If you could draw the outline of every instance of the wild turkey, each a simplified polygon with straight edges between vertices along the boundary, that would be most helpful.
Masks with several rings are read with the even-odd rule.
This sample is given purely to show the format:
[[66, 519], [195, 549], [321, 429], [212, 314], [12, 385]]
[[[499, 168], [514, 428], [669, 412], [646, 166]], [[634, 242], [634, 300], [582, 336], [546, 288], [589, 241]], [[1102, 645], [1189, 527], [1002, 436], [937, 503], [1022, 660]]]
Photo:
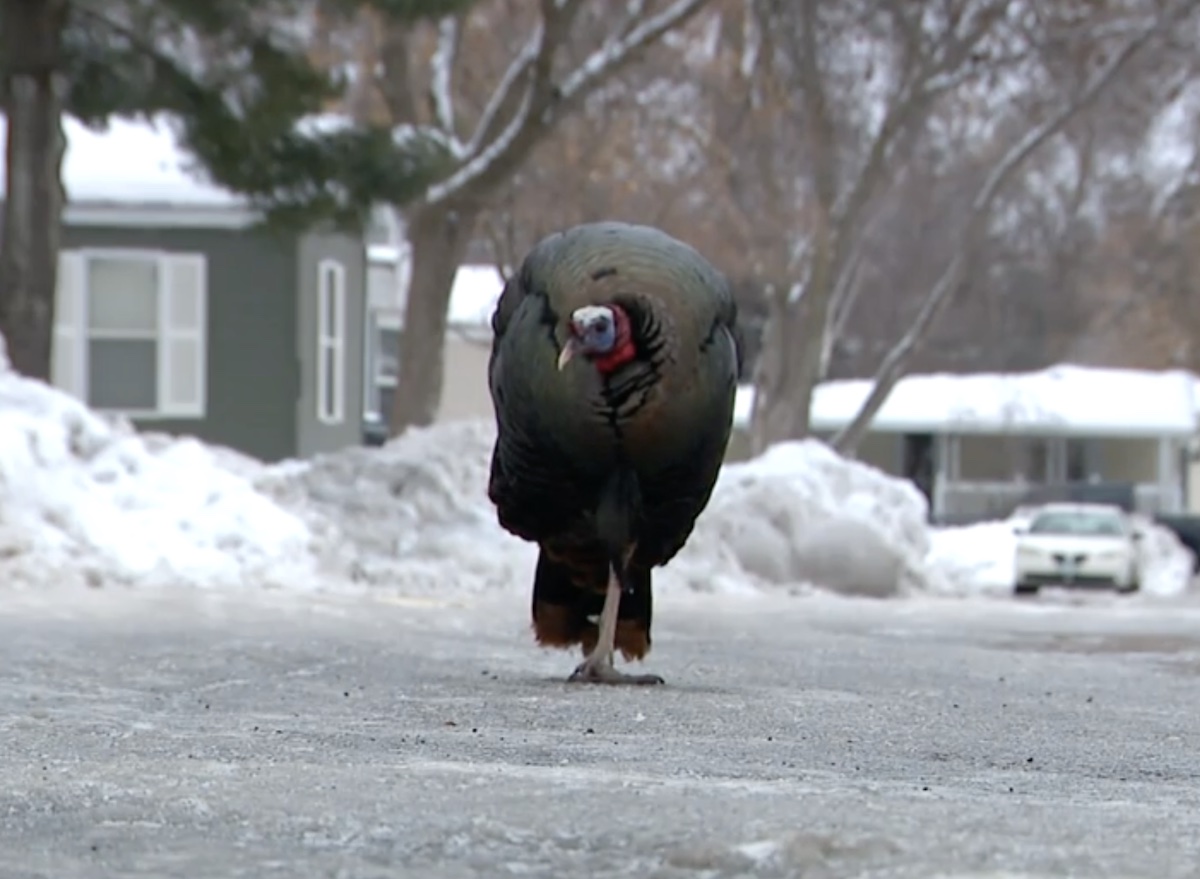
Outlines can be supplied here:
[[504, 529], [539, 546], [531, 601], [536, 642], [561, 649], [580, 643], [586, 656], [568, 680], [581, 682], [658, 684], [661, 677], [618, 673], [613, 664], [614, 647], [628, 660], [642, 659], [651, 648], [652, 568], [667, 564], [685, 544], [713, 489], [729, 438], [741, 355], [734, 302], [725, 278], [694, 249], [651, 227], [606, 222], [578, 226], [538, 242], [506, 285], [492, 318], [494, 338], [488, 370], [498, 432], [492, 458], [488, 493]]

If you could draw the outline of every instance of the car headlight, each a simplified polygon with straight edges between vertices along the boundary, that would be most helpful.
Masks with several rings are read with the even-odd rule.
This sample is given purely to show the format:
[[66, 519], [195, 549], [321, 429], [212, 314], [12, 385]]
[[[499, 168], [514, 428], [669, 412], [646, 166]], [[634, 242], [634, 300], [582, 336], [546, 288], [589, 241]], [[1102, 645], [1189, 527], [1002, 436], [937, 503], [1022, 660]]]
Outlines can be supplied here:
[[1029, 547], [1018, 547], [1017, 552], [1018, 558], [1031, 561], [1044, 558], [1044, 553], [1040, 550]]
[[1095, 558], [1097, 562], [1110, 563], [1122, 561], [1126, 559], [1128, 555], [1126, 552], [1119, 550], [1113, 550], [1096, 554]]

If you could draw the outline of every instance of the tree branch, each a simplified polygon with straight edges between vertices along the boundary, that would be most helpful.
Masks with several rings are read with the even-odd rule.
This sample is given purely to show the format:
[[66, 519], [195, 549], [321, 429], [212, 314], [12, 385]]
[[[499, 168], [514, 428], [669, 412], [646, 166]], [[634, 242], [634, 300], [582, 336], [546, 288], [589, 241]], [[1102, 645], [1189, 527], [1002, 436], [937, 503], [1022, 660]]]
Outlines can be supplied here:
[[466, 148], [467, 155], [479, 155], [484, 144], [494, 139], [502, 128], [501, 113], [514, 102], [517, 88], [522, 86], [535, 58], [540, 52], [544, 37], [544, 26], [540, 23], [501, 77], [484, 108]]
[[827, 380], [832, 361], [832, 356], [838, 340], [842, 337], [862, 286], [859, 282], [864, 258], [865, 236], [857, 239], [833, 290], [828, 311], [825, 330], [821, 337], [821, 360], [818, 381]]
[[410, 63], [410, 33], [408, 25], [393, 19], [384, 22], [379, 61], [379, 72], [375, 79], [389, 116], [389, 122], [393, 125], [417, 123], [417, 109], [414, 101]]
[[461, 31], [458, 17], [446, 16], [439, 22], [437, 47], [430, 59], [430, 100], [436, 124], [446, 135], [456, 152], [461, 153], [464, 149], [458, 139], [453, 97], [453, 73], [461, 38]]
[[992, 205], [1001, 191], [1028, 158], [1106, 90], [1142, 48], [1186, 12], [1197, 6], [1197, 0], [1183, 0], [1154, 25], [1126, 42], [1091, 79], [1079, 95], [1032, 129], [1007, 151], [979, 189], [972, 201], [959, 248], [923, 302], [913, 323], [905, 334], [887, 354], [875, 375], [872, 389], [855, 418], [832, 439], [833, 447], [844, 454], [850, 454], [857, 446], [903, 373], [908, 362], [940, 312], [962, 286], [973, 263], [981, 241], [986, 233]]
[[[586, 97], [636, 56], [638, 52], [681, 24], [701, 9], [710, 0], [677, 0], [665, 10], [644, 20], [626, 34], [612, 38], [590, 55], [556, 87], [552, 81], [552, 64], [556, 51], [565, 39], [569, 23], [579, 9], [579, 0], [542, 0], [543, 18], [533, 58], [526, 59], [527, 45], [508, 85], [502, 84], [511, 94], [525, 78], [525, 87], [516, 109], [506, 124], [491, 138], [479, 127], [466, 161], [446, 179], [428, 188], [422, 200], [425, 205], [441, 204], [470, 190], [480, 191], [498, 184], [512, 165], [520, 160], [550, 130], [557, 118], [579, 106]], [[492, 118], [498, 120], [499, 110]]]
[[838, 184], [836, 134], [829, 109], [824, 79], [821, 71], [818, 29], [818, 3], [806, 2], [801, 4], [800, 55], [798, 62], [805, 109], [807, 117], [805, 121], [814, 170], [814, 187], [824, 216], [821, 220], [828, 222], [833, 216]]
[[559, 90], [563, 101], [576, 103], [593, 91], [622, 67], [633, 60], [639, 51], [661, 39], [665, 34], [681, 25], [704, 7], [710, 0], [677, 0], [672, 5], [658, 14], [644, 20], [639, 25], [609, 40], [599, 49], [589, 55], [574, 71], [565, 78]]
[[[835, 242], [843, 255], [847, 233], [858, 223], [859, 215], [874, 193], [895, 145], [904, 134], [913, 130], [932, 108], [936, 98], [950, 88], [948, 81], [939, 88], [929, 88], [941, 77], [954, 78], [955, 87], [970, 78], [957, 79], [954, 74], [962, 72], [972, 53], [987, 34], [1008, 2], [1003, 1], [985, 6], [968, 32], [959, 38], [954, 33], [958, 21], [952, 15], [936, 46], [922, 51], [917, 46], [917, 60], [902, 81], [887, 109], [867, 156], [851, 187], [835, 208]], [[894, 0], [886, 5], [903, 31], [908, 29], [905, 0]], [[920, 39], [919, 35], [908, 33], [908, 39]], [[973, 70], [971, 75], [979, 75], [979, 70]]]

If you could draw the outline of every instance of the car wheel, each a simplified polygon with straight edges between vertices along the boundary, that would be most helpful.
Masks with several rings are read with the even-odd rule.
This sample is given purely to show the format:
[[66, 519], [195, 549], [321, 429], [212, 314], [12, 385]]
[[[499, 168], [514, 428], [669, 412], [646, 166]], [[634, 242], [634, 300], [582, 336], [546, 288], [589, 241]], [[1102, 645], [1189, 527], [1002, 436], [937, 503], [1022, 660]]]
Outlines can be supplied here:
[[1117, 592], [1120, 594], [1132, 594], [1138, 592], [1140, 589], [1140, 584], [1136, 579], [1127, 584], [1117, 586]]
[[1027, 596], [1036, 595], [1039, 590], [1039, 586], [1035, 584], [1023, 583], [1017, 583], [1014, 587], [1014, 594], [1020, 596]]

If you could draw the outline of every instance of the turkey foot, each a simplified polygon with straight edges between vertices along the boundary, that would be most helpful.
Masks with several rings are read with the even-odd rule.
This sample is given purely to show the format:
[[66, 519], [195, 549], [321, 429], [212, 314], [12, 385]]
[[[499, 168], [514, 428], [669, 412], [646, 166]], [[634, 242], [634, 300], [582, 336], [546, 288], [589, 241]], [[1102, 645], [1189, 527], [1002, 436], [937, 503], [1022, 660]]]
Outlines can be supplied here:
[[595, 683], [615, 685], [661, 685], [665, 683], [664, 679], [655, 674], [629, 674], [618, 671], [612, 664], [611, 657], [603, 659], [594, 652], [584, 663], [580, 664], [568, 679], [568, 683]]
[[611, 567], [604, 605], [600, 617], [598, 639], [593, 651], [574, 671], [568, 679], [568, 683], [591, 683], [637, 685], [658, 685], [666, 683], [660, 676], [649, 674], [629, 674], [616, 671], [613, 662], [617, 619], [622, 590], [619, 578]]

